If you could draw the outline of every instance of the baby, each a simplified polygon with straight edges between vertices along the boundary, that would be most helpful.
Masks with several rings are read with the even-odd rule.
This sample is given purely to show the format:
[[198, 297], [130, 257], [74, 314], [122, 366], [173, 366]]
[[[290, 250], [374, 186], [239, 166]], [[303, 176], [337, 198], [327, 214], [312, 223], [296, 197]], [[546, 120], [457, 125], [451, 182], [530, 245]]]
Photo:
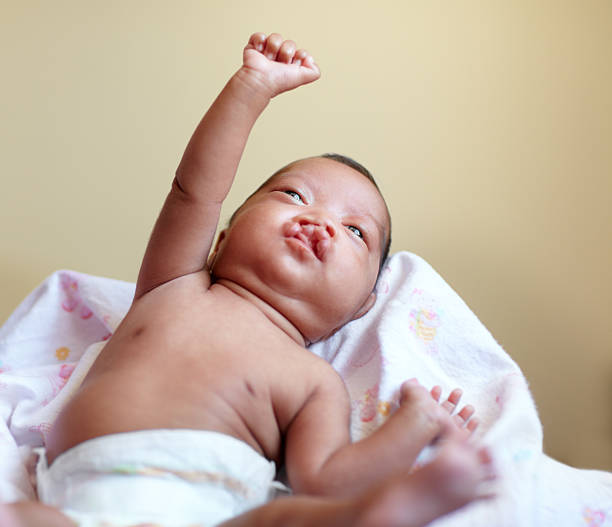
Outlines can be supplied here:
[[[131, 525], [155, 523], [170, 526], [223, 525], [421, 525], [474, 499], [485, 497], [480, 484], [493, 477], [490, 458], [465, 440], [477, 425], [471, 405], [457, 411], [461, 391], [456, 389], [443, 401], [439, 386], [429, 392], [412, 380], [402, 385], [399, 409], [370, 437], [352, 444], [349, 435], [350, 403], [344, 383], [331, 366], [305, 348], [367, 312], [375, 301], [375, 284], [390, 243], [390, 220], [386, 204], [368, 172], [356, 162], [335, 154], [298, 160], [279, 170], [245, 201], [212, 246], [222, 203], [229, 190], [252, 126], [273, 97], [318, 79], [319, 71], [310, 55], [279, 36], [252, 35], [243, 53], [243, 63], [208, 110], [191, 138], [149, 242], [137, 282], [134, 301], [125, 319], [100, 353], [78, 391], [56, 419], [37, 469], [40, 500], [47, 504], [22, 503], [5, 510], [26, 525]], [[284, 464], [294, 496], [269, 502], [277, 464]], [[426, 445], [444, 439], [439, 455], [432, 463], [410, 474], [417, 456]]]

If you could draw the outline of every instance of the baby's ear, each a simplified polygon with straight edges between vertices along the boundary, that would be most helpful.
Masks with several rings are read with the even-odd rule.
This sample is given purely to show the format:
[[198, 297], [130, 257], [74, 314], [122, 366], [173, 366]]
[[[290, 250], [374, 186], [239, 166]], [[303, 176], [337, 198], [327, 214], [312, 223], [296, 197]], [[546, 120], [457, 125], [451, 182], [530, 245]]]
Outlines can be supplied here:
[[207, 261], [207, 267], [210, 271], [213, 268], [218, 252], [221, 242], [225, 238], [226, 234], [226, 229], [219, 232], [219, 234], [213, 250], [210, 254]]
[[351, 320], [354, 320], [359, 318], [366, 314], [371, 308], [374, 304], [376, 300], [376, 293], [373, 291], [355, 314]]

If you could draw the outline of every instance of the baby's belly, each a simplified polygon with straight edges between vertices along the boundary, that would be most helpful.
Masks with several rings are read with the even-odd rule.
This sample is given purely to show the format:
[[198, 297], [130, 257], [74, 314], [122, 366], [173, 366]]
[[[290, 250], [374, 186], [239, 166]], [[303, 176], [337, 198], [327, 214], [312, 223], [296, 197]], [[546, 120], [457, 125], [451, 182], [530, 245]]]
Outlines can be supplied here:
[[195, 383], [173, 374], [173, 367], [168, 365], [163, 374], [143, 375], [143, 365], [123, 365], [120, 371], [108, 370], [100, 373], [92, 372], [58, 417], [47, 438], [47, 457], [49, 463], [66, 450], [86, 440], [105, 435], [147, 429], [195, 429], [216, 431], [241, 439], [264, 455], [262, 448], [251, 434], [241, 415], [224, 395], [230, 386], [218, 387], [216, 383]]

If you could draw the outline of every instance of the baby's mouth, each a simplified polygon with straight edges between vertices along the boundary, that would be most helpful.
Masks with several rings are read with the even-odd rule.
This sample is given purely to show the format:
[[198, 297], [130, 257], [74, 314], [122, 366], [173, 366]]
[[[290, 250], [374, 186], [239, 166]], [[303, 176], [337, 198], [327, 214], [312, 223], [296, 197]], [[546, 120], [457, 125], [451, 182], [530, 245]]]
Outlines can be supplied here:
[[330, 242], [329, 235], [325, 229], [320, 226], [313, 224], [306, 224], [302, 225], [296, 222], [291, 222], [286, 225], [285, 230], [285, 236], [290, 239], [298, 240], [304, 248], [320, 261], [323, 260], [330, 246]]

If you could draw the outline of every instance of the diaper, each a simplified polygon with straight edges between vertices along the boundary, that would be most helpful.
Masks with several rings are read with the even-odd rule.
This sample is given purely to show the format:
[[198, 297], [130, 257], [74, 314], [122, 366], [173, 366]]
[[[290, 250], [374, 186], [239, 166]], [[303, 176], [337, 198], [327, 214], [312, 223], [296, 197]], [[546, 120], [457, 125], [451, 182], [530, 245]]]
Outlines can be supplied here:
[[273, 494], [275, 466], [245, 443], [235, 438], [215, 432], [192, 430], [147, 430], [103, 436], [82, 443], [63, 453], [48, 467], [44, 450], [40, 448], [37, 469], [37, 484], [40, 501], [59, 509], [82, 527], [115, 527], [151, 523], [165, 527], [181, 527], [212, 526], [266, 502]]

